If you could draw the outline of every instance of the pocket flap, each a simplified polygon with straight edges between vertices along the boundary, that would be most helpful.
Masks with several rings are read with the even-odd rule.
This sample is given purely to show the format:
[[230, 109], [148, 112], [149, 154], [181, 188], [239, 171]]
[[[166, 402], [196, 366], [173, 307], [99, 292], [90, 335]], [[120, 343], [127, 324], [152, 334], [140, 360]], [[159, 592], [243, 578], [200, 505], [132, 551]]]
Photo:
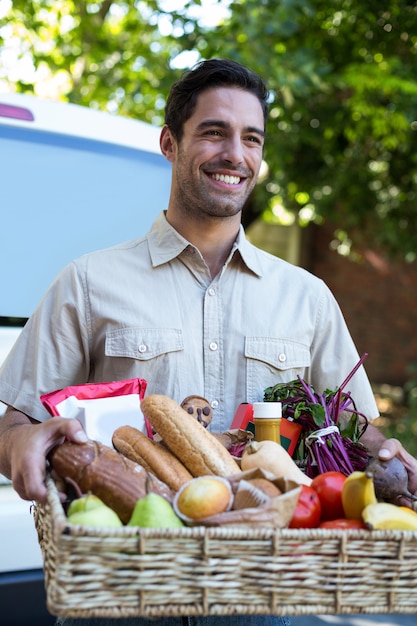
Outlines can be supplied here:
[[180, 329], [165, 328], [125, 328], [111, 331], [106, 334], [105, 349], [106, 356], [135, 358], [141, 360], [148, 360], [166, 353], [183, 350], [184, 346], [182, 332]]
[[305, 367], [310, 366], [310, 354], [308, 346], [299, 342], [286, 339], [266, 337], [247, 337], [245, 343], [245, 357], [261, 361], [269, 364], [275, 368], [282, 370]]

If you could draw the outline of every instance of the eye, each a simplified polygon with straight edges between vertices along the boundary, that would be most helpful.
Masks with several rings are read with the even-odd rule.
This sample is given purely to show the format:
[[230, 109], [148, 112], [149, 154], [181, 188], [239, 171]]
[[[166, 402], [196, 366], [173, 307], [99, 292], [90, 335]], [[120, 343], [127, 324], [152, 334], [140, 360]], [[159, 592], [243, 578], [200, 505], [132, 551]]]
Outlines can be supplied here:
[[205, 131], [204, 135], [217, 136], [221, 136], [221, 131], [217, 129], [212, 129]]
[[253, 143], [260, 145], [263, 145], [263, 140], [259, 137], [256, 135], [251, 135], [246, 138], [248, 142]]

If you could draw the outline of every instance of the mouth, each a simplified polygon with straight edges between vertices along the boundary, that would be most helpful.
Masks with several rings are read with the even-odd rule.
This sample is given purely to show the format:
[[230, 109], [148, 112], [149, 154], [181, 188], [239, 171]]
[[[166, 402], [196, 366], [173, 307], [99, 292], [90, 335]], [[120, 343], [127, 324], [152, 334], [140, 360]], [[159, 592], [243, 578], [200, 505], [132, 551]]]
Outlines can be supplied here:
[[240, 177], [235, 175], [231, 175], [214, 173], [210, 175], [211, 178], [219, 182], [226, 183], [224, 184], [231, 185], [239, 185], [239, 184], [243, 179]]

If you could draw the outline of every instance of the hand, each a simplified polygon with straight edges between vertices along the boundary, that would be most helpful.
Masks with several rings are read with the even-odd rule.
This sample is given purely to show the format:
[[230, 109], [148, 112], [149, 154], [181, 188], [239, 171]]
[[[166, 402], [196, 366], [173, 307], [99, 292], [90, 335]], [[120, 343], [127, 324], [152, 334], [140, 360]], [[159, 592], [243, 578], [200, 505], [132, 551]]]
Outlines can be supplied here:
[[[399, 440], [392, 438], [384, 441], [379, 449], [378, 456], [380, 460], [389, 460], [395, 456], [402, 462], [406, 469], [408, 474], [408, 489], [411, 494], [417, 495], [417, 460], [409, 453], [405, 449]], [[411, 506], [411, 500], [402, 497], [397, 503], [404, 504], [407, 506]]]
[[[46, 468], [46, 458], [50, 451], [57, 445], [67, 439], [76, 443], [81, 443], [88, 440], [87, 436], [78, 420], [59, 417], [55, 417], [42, 423], [20, 422], [10, 428], [8, 438], [11, 473], [11, 478], [13, 486], [22, 499], [44, 503], [46, 499], [46, 488], [45, 484]], [[14, 414], [23, 415], [16, 411], [13, 411]], [[59, 495], [64, 499], [64, 494]]]

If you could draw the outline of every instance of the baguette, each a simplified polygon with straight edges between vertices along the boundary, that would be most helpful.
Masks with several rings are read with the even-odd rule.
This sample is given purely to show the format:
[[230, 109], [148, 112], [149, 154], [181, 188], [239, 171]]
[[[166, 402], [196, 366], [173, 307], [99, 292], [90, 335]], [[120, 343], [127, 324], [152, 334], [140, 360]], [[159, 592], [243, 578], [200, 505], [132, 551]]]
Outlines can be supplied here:
[[139, 430], [129, 425], [125, 425], [118, 428], [114, 431], [112, 439], [113, 444], [116, 450], [128, 458], [138, 463], [159, 478], [175, 491], [178, 491], [181, 486], [193, 478], [191, 474], [183, 464], [167, 447], [160, 443], [152, 440]]
[[194, 477], [206, 475], [212, 475], [227, 476], [239, 473], [241, 469], [225, 447], [207, 430], [175, 401], [164, 395], [150, 394], [141, 401], [141, 411], [168, 447], [182, 462]]
[[124, 525], [129, 521], [137, 500], [145, 496], [149, 487], [151, 491], [163, 496], [171, 502], [174, 494], [167, 485], [151, 474], [140, 465], [125, 457], [115, 450], [96, 441], [90, 441], [83, 443], [65, 442], [52, 450], [48, 457], [51, 466], [58, 476], [64, 479], [70, 479], [77, 484], [82, 493], [93, 493], [117, 513]]

